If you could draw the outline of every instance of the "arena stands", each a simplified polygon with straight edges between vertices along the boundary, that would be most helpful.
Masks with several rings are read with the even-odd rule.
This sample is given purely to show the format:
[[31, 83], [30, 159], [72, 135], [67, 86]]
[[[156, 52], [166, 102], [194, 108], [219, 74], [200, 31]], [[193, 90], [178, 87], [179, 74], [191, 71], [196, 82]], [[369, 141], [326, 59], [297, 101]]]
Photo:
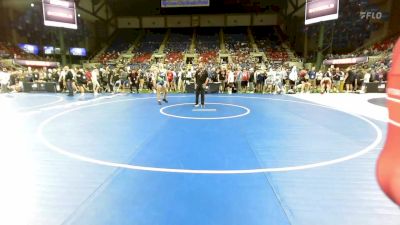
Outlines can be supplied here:
[[9, 43], [6, 43], [0, 42], [0, 58], [7, 59], [15, 59], [13, 58], [20, 59], [43, 59], [42, 57], [34, 55], [35, 54], [30, 54], [26, 52], [25, 52], [17, 46]]
[[399, 37], [400, 36], [399, 34], [388, 38], [387, 38], [370, 46], [366, 48], [363, 48], [353, 52], [345, 54], [329, 54], [325, 57], [328, 59], [350, 58], [354, 57], [363, 56], [381, 56], [382, 54], [386, 54], [392, 52], [395, 43]]
[[279, 34], [276, 33], [274, 27], [267, 27], [269, 28], [264, 28], [260, 29], [260, 28], [253, 29], [253, 34], [255, 38], [259, 51], [264, 52], [268, 59], [272, 61], [278, 61], [282, 62], [288, 60], [288, 55], [287, 51], [283, 48], [281, 41], [279, 37]]
[[121, 53], [129, 49], [137, 35], [138, 35], [138, 31], [129, 29], [130, 30], [122, 30], [118, 31], [117, 35], [109, 46], [105, 51], [104, 53], [99, 56], [97, 61], [104, 63], [117, 59]]
[[188, 51], [189, 50], [192, 37], [192, 29], [180, 29], [178, 30], [172, 30], [169, 38], [168, 42], [164, 51], [166, 54], [166, 62], [171, 63], [179, 63], [183, 61], [184, 53]]
[[[254, 89], [245, 88], [244, 92], [272, 93], [319, 92], [324, 89], [321, 85], [321, 80], [312, 86], [305, 76], [309, 71], [303, 68], [294, 69], [286, 63], [300, 60], [291, 51], [290, 46], [279, 33], [279, 28], [270, 26], [261, 28], [254, 27], [250, 28], [255, 42], [259, 51], [265, 53], [267, 62], [257, 62], [249, 56], [252, 51], [250, 47], [247, 27], [223, 28], [224, 46], [225, 51], [221, 53], [232, 57], [232, 64], [228, 64], [229, 68], [233, 69], [237, 75], [233, 88], [239, 91], [243, 91], [239, 86], [242, 72], [253, 71]], [[184, 55], [189, 50], [193, 33], [192, 29], [174, 29], [167, 33], [165, 29], [158, 30], [147, 30], [134, 51], [134, 57], [129, 61], [120, 61], [119, 68], [128, 73], [130, 71], [121, 66], [140, 69], [146, 81], [151, 80], [152, 73], [149, 69], [156, 61], [151, 61], [152, 55], [160, 50], [160, 46], [165, 45], [164, 52], [166, 56], [164, 63], [165, 67], [177, 74], [186, 67], [183, 61]], [[391, 56], [394, 43], [398, 36], [390, 37], [367, 48], [349, 53], [327, 55], [325, 59], [334, 59], [361, 56], [375, 56], [375, 61], [363, 64], [349, 66], [348, 71], [353, 71], [356, 77], [352, 87], [344, 90], [348, 92], [363, 91], [364, 76], [371, 76], [368, 81], [375, 82], [385, 82], [387, 73], [391, 65]], [[218, 28], [204, 28], [196, 30], [196, 47], [195, 52], [199, 54], [199, 62], [206, 63], [209, 71], [218, 71], [221, 64], [217, 58], [220, 51], [220, 36]], [[128, 34], [117, 35], [99, 61], [104, 65], [115, 59], [123, 52], [127, 51], [137, 36], [138, 31], [132, 31]], [[0, 53], [6, 57], [16, 56], [28, 58], [35, 57], [25, 53], [16, 46], [0, 43]], [[339, 81], [329, 77], [332, 85], [332, 90], [328, 89], [327, 91], [344, 91], [339, 88]], [[346, 82], [347, 70], [339, 68], [340, 82]], [[325, 68], [316, 73], [321, 77], [328, 73]], [[151, 83], [143, 86], [142, 90], [152, 91]], [[102, 84], [102, 91], [109, 91], [108, 84]], [[298, 74], [291, 79], [287, 76], [292, 73]], [[121, 72], [116, 70], [115, 73], [118, 77]], [[333, 75], [339, 72], [331, 71]], [[227, 90], [224, 86], [220, 90]]]
[[215, 29], [207, 28], [205, 29], [199, 29], [197, 32], [197, 42], [196, 51], [199, 55], [199, 61], [204, 62], [211, 62], [215, 61], [218, 55], [219, 49], [219, 40], [218, 29]]
[[135, 56], [132, 58], [131, 62], [134, 63], [141, 63], [149, 61], [153, 53], [158, 50], [162, 42], [165, 35], [165, 31], [163, 30], [154, 30], [152, 31], [147, 31], [141, 42], [137, 48], [134, 51]]
[[[333, 37], [332, 44], [336, 50], [341, 52], [351, 50], [358, 46], [362, 46], [367, 39], [371, 37], [372, 32], [379, 30], [384, 24], [380, 21], [373, 21], [370, 19], [361, 18], [360, 13], [361, 12], [376, 10], [376, 7], [371, 6], [366, 6], [365, 0], [344, 0], [340, 2], [339, 19], [337, 20], [325, 22], [325, 37]], [[319, 30], [319, 25], [311, 25], [306, 28], [310, 37], [317, 39]], [[331, 38], [326, 38], [326, 41], [331, 41]]]
[[228, 28], [224, 29], [225, 45], [226, 48], [230, 54], [231, 54], [233, 63], [241, 65], [242, 67], [246, 67], [250, 62], [250, 57], [248, 57], [250, 53], [250, 48], [249, 41], [247, 35], [247, 29], [242, 27], [238, 27], [240, 28]]

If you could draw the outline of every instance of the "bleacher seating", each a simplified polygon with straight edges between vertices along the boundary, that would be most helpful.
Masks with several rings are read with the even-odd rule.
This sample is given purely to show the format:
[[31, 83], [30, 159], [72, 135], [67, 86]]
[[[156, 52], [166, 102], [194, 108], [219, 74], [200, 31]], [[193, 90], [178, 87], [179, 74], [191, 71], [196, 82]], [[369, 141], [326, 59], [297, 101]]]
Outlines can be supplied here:
[[15, 58], [22, 59], [42, 59], [41, 57], [31, 54], [25, 52], [17, 46], [8, 43], [0, 42], [0, 58], [9, 59]]
[[151, 58], [152, 54], [158, 50], [162, 42], [165, 35], [165, 31], [163, 30], [156, 30], [151, 32], [149, 31], [146, 33], [138, 47], [134, 51], [135, 56], [132, 58], [131, 62], [134, 63], [139, 63], [148, 62]]
[[331, 54], [327, 55], [328, 60], [329, 59], [348, 58], [349, 58], [361, 56], [377, 56], [382, 55], [382, 53], [392, 52], [395, 43], [399, 37], [400, 36], [399, 34], [394, 36], [387, 38], [382, 41], [376, 43], [366, 48], [360, 49], [357, 51], [346, 54]]
[[229, 53], [231, 54], [233, 63], [240, 64], [242, 67], [246, 65], [245, 64], [249, 63], [250, 57], [248, 57], [250, 53], [250, 47], [247, 35], [247, 30], [244, 28], [238, 27], [240, 28], [228, 28], [224, 30], [225, 44], [225, 46]]
[[189, 50], [190, 45], [192, 36], [192, 31], [190, 28], [189, 30], [183, 29], [178, 29], [180, 30], [175, 30], [171, 31], [170, 37], [168, 42], [164, 51], [166, 54], [166, 62], [173, 63], [178, 63], [183, 61], [183, 57], [185, 52]]
[[254, 29], [253, 32], [256, 43], [258, 47], [259, 51], [264, 52], [269, 60], [276, 61], [285, 61], [289, 59], [287, 51], [283, 47], [279, 37], [279, 34], [276, 33], [274, 28], [272, 27], [268, 27], [266, 28], [262, 28]]
[[[383, 25], [382, 21], [377, 20], [373, 21], [365, 18], [361, 18], [360, 12], [370, 12], [376, 10], [376, 6], [370, 4], [365, 0], [343, 0], [340, 2], [339, 19], [337, 20], [329, 21], [325, 22], [325, 42], [326, 40], [325, 46], [332, 44], [336, 50], [340, 52], [347, 51], [354, 51], [355, 48], [363, 45], [366, 40], [370, 38], [373, 32], [379, 30]], [[319, 28], [319, 24], [306, 26], [308, 33], [311, 38], [314, 39], [318, 38]], [[333, 37], [333, 41], [332, 39], [328, 37]]]
[[196, 51], [199, 55], [199, 58], [200, 62], [206, 62], [215, 61], [218, 55], [219, 49], [219, 39], [218, 30], [209, 28], [210, 29], [204, 29], [198, 30], [197, 35], [197, 42]]
[[143, 63], [147, 62], [151, 59], [152, 53], [140, 53], [138, 51], [132, 59], [131, 62], [134, 63]]
[[108, 48], [106, 49], [104, 53], [99, 56], [98, 61], [102, 62], [103, 63], [117, 59], [121, 53], [129, 49], [129, 48], [138, 34], [139, 33], [135, 30], [127, 29], [129, 30], [120, 30], [115, 38]]

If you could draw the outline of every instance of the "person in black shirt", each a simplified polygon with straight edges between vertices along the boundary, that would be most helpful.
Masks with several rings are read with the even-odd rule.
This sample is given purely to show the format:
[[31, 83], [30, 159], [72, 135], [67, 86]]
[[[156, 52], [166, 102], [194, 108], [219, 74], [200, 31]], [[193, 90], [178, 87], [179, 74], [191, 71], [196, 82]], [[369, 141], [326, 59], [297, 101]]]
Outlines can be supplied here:
[[209, 79], [213, 82], [218, 82], [218, 75], [215, 68], [211, 68], [209, 74]]
[[82, 97], [84, 95], [84, 91], [86, 87], [87, 81], [87, 80], [82, 68], [78, 70], [76, 74], [77, 87], [78, 87]]
[[114, 73], [112, 69], [111, 69], [107, 66], [104, 72], [103, 73], [103, 77], [104, 75], [107, 79], [107, 86], [104, 87], [107, 87], [108, 91], [108, 92], [113, 93], [114, 91], [114, 83], [115, 85], [114, 78]]
[[52, 82], [56, 82], [56, 84], [59, 80], [59, 74], [58, 70], [54, 69], [51, 75], [51, 78]]
[[67, 88], [69, 93], [68, 92], [68, 96], [73, 96], [74, 92], [73, 94], [73, 74], [71, 70], [70, 70], [68, 66], [66, 66], [65, 68], [64, 66], [64, 70], [66, 71], [65, 79], [67, 84]]
[[218, 73], [218, 79], [220, 83], [220, 93], [223, 93], [225, 90], [226, 75], [226, 71], [225, 69], [221, 69]]
[[129, 75], [128, 78], [129, 78], [130, 90], [131, 93], [135, 93], [133, 92], [133, 88], [135, 88], [137, 93], [139, 93], [139, 87], [140, 85], [139, 80], [140, 76], [138, 71], [135, 69], [133, 69]]
[[353, 87], [354, 87], [353, 91], [358, 91], [359, 87], [363, 86], [362, 85], [362, 82], [364, 75], [360, 69], [359, 71], [358, 71], [355, 73]]
[[111, 85], [109, 86], [113, 87], [112, 93], [118, 93], [123, 86], [123, 82], [122, 81], [119, 72], [115, 69], [110, 70], [111, 75], [112, 73], [110, 80], [111, 78]]
[[15, 86], [17, 81], [15, 80], [17, 80], [17, 76], [14, 70], [15, 69], [11, 69], [10, 79], [9, 82], [9, 86]]
[[33, 78], [32, 76], [33, 82], [39, 82], [40, 78], [38, 70], [36, 69], [33, 73]]
[[12, 92], [18, 92], [22, 91], [21, 87], [19, 83], [18, 73], [22, 73], [22, 71], [20, 72], [18, 72], [13, 69], [11, 69], [11, 73], [9, 83], [9, 87], [7, 88], [11, 89]]
[[250, 68], [249, 73], [249, 89], [250, 93], [254, 93], [255, 84], [254, 73], [254, 68]]
[[316, 72], [315, 67], [311, 67], [313, 68], [308, 72], [308, 74], [311, 86], [311, 90], [314, 91], [315, 91], [317, 86], [316, 79]]
[[348, 93], [349, 92], [353, 89], [353, 84], [355, 76], [354, 72], [350, 69], [348, 69], [345, 77], [346, 92]]
[[204, 108], [205, 96], [205, 89], [208, 83], [208, 73], [203, 64], [199, 64], [199, 67], [195, 74], [195, 82], [196, 100], [195, 107], [198, 107], [199, 105], [199, 96], [201, 93], [201, 107]]
[[340, 89], [340, 80], [342, 79], [343, 75], [339, 68], [336, 68], [335, 72], [333, 72], [332, 81], [333, 79], [333, 86], [332, 84], [334, 91], [338, 93]]

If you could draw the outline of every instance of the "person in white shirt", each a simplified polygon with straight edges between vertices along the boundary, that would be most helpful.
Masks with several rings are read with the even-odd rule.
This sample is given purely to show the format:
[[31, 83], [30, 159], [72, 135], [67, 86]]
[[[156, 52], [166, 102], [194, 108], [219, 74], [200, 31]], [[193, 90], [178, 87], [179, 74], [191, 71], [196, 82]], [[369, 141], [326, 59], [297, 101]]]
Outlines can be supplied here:
[[232, 90], [234, 85], [235, 80], [234, 73], [233, 71], [229, 69], [228, 72], [227, 83], [228, 81], [228, 94], [232, 94]]
[[192, 68], [188, 70], [186, 77], [186, 82], [187, 80], [186, 84], [189, 84], [190, 82], [193, 78], [194, 71], [194, 67], [190, 67]]
[[8, 73], [6, 68], [2, 68], [4, 69], [0, 72], [0, 75], [1, 93], [5, 93], [8, 92], [8, 86], [10, 79], [10, 74]]
[[365, 93], [366, 91], [366, 87], [369, 82], [370, 84], [371, 74], [371, 69], [369, 69], [365, 71], [364, 74], [363, 82], [361, 90], [361, 93]]
[[289, 90], [291, 93], [295, 93], [296, 92], [295, 88], [296, 89], [298, 78], [298, 73], [296, 65], [295, 67], [294, 65], [289, 75], [290, 85]]
[[322, 71], [323, 70], [319, 70], [316, 74], [316, 85], [319, 87], [321, 84], [322, 78], [323, 80], [323, 75], [324, 75]]
[[185, 72], [182, 68], [178, 74], [178, 80], [177, 91], [180, 92], [184, 92], [184, 74]]
[[271, 67], [267, 73], [267, 78], [265, 80], [263, 93], [267, 93], [271, 94], [272, 93], [275, 79], [276, 73]]
[[[161, 65], [161, 68], [157, 70], [156, 68], [155, 71], [155, 79], [153, 80], [154, 84], [154, 87], [156, 87], [157, 99], [159, 105], [161, 105], [161, 100], [162, 100], [166, 103], [168, 103], [167, 96], [168, 91], [167, 84], [167, 71]], [[160, 98], [163, 97], [162, 99]]]
[[93, 86], [93, 91], [95, 96], [98, 95], [98, 91], [100, 87], [100, 85], [98, 81], [99, 74], [99, 70], [96, 68], [95, 67], [91, 74], [92, 76], [91, 78]]
[[283, 90], [282, 83], [282, 82], [284, 75], [284, 71], [283, 73], [282, 68], [278, 68], [278, 72], [277, 70], [276, 73], [274, 83], [274, 94], [281, 94]]
[[[64, 91], [66, 87], [65, 78], [66, 74], [66, 70], [62, 69], [64, 70], [61, 70], [58, 82], [60, 87], [60, 92], [63, 92]], [[29, 69], [28, 70], [29, 72]]]
[[73, 75], [73, 80], [72, 84], [74, 93], [77, 93], [79, 91], [77, 86], [76, 83], [77, 76], [76, 71], [77, 73], [76, 69], [77, 70], [76, 68], [71, 68], [70, 71]]

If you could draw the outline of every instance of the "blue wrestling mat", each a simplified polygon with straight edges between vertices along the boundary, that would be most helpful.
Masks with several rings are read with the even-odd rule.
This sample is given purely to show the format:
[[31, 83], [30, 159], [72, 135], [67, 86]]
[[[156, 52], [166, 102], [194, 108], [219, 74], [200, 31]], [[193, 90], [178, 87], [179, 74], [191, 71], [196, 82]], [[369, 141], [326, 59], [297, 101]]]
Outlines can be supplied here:
[[34, 179], [35, 206], [29, 224], [124, 225], [339, 225], [400, 225], [400, 210], [384, 196], [377, 185], [375, 177], [375, 162], [384, 141], [385, 124], [361, 116], [286, 96], [262, 95], [206, 95], [206, 108], [193, 108], [194, 95], [169, 95], [169, 103], [159, 106], [154, 95], [108, 95], [95, 98], [91, 95], [68, 98], [62, 95], [17, 94], [0, 97], [1, 103], [24, 119], [21, 135], [26, 143], [24, 149], [28, 151], [35, 168], [28, 168]]

